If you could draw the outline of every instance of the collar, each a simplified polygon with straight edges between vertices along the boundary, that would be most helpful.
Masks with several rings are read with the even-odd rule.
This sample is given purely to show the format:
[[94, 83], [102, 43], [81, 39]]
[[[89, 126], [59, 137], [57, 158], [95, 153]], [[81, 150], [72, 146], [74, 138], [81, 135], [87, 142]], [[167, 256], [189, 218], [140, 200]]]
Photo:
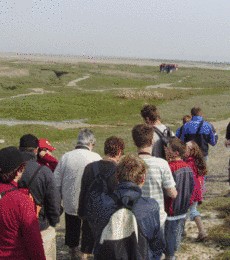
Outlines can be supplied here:
[[90, 150], [88, 146], [84, 145], [76, 145], [75, 149], [81, 149]]
[[203, 117], [201, 116], [193, 116], [192, 119], [192, 121], [202, 121], [203, 119]]

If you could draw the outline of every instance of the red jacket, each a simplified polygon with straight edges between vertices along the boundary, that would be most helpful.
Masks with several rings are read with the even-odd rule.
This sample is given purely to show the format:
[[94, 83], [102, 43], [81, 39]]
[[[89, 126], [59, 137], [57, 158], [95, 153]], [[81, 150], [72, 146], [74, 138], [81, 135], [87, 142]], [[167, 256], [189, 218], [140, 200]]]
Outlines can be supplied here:
[[190, 157], [186, 159], [186, 161], [192, 170], [193, 171], [194, 183], [195, 184], [194, 189], [192, 195], [190, 199], [190, 204], [194, 203], [192, 202], [197, 202], [202, 201], [202, 189], [204, 182], [204, 177], [198, 175], [198, 171], [196, 166], [195, 161], [193, 157]]
[[[5, 194], [0, 200], [0, 259], [13, 260], [45, 260], [44, 250], [43, 248], [41, 234], [39, 228], [38, 220], [35, 213], [33, 204], [29, 197], [18, 190], [14, 190]], [[13, 186], [17, 187], [17, 183], [13, 182], [10, 184], [6, 184], [0, 183], [0, 193], [12, 189]]]
[[51, 170], [53, 173], [58, 163], [58, 160], [54, 157], [51, 155], [47, 153], [42, 157], [42, 158], [38, 156], [37, 161], [40, 165], [44, 165], [51, 169]]

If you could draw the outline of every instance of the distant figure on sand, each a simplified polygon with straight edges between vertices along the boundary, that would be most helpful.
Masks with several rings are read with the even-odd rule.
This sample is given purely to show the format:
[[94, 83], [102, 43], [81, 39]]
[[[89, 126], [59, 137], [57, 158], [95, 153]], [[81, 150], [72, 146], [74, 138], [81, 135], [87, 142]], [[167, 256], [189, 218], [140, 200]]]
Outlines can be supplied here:
[[192, 118], [190, 122], [185, 123], [182, 133], [181, 138], [181, 140], [185, 142], [192, 141], [192, 140], [196, 142], [202, 151], [205, 158], [207, 161], [208, 155], [208, 151], [209, 147], [208, 146], [209, 144], [213, 146], [215, 146], [217, 142], [217, 134], [214, 133], [212, 125], [203, 119], [202, 115], [202, 111], [200, 107], [193, 107], [191, 110], [191, 114]]

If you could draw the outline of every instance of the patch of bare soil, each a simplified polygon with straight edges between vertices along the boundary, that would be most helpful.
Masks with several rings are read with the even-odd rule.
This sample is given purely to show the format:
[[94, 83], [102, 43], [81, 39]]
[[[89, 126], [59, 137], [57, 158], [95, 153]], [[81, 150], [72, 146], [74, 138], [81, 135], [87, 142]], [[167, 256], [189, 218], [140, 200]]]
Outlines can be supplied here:
[[18, 77], [29, 76], [29, 70], [25, 69], [20, 69], [12, 68], [4, 66], [0, 66], [0, 77]]
[[72, 87], [76, 86], [76, 82], [77, 83], [84, 80], [88, 79], [90, 76], [88, 75], [85, 76], [81, 78], [78, 78], [69, 82], [67, 85], [67, 86]]
[[158, 88], [165, 89], [177, 89], [182, 90], [197, 89], [203, 89], [201, 88], [191, 88], [187, 87], [189, 88], [181, 87], [173, 87], [171, 83], [166, 84], [162, 83], [164, 84], [153, 85], [147, 86], [144, 88], [149, 89], [160, 89]]

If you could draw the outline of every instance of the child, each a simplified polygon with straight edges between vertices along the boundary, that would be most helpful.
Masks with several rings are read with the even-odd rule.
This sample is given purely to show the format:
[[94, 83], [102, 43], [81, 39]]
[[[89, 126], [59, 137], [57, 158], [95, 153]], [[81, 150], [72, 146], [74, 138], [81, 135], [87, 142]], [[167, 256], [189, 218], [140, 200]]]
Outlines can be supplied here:
[[39, 147], [38, 151], [37, 162], [41, 165], [45, 165], [50, 168], [52, 172], [54, 171], [58, 163], [58, 160], [52, 155], [52, 151], [56, 150], [57, 149], [52, 146], [51, 145], [47, 139], [42, 138], [40, 139], [39, 140]]
[[204, 177], [207, 173], [206, 163], [205, 162], [203, 156], [203, 154], [198, 145], [193, 141], [189, 141], [186, 145], [185, 161], [187, 162], [193, 171], [194, 182], [195, 182], [194, 190], [191, 197], [190, 202], [190, 220], [192, 221], [194, 220], [197, 226], [199, 232], [198, 236], [196, 240], [197, 242], [205, 240], [207, 236], [205, 232], [199, 211], [197, 209], [197, 204], [201, 202], [202, 200], [204, 181]]
[[181, 236], [183, 232], [186, 215], [190, 205], [190, 198], [192, 194], [194, 186], [193, 174], [192, 170], [187, 163], [182, 160], [182, 158], [184, 155], [186, 146], [181, 140], [175, 137], [175, 138], [170, 139], [168, 147], [166, 148], [166, 152], [170, 154], [169, 165], [173, 175], [176, 184], [176, 188], [178, 193], [177, 198], [173, 199], [165, 195], [165, 210], [167, 214], [167, 218], [165, 224], [165, 238], [166, 244], [165, 255], [167, 260], [171, 260], [175, 259], [175, 253], [178, 249], [181, 241]]

